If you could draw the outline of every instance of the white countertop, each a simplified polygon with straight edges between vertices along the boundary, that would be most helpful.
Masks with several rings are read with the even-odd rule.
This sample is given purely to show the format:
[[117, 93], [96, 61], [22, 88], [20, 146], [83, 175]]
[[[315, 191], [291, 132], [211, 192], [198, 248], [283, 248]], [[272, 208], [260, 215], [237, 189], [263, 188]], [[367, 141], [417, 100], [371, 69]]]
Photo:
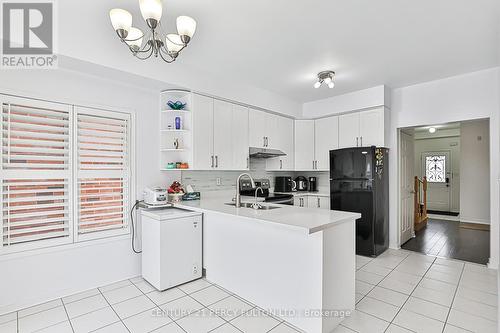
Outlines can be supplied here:
[[[314, 233], [323, 230], [341, 223], [352, 221], [361, 217], [360, 213], [354, 213], [330, 210], [298, 207], [287, 205], [265, 204], [271, 206], [277, 206], [281, 208], [266, 210], [256, 210], [249, 208], [237, 208], [233, 206], [224, 204], [231, 202], [231, 196], [223, 196], [205, 197], [200, 200], [176, 202], [174, 206], [179, 208], [201, 212], [208, 211], [232, 215], [245, 218], [254, 219], [266, 222], [275, 223], [303, 230], [308, 234]], [[242, 200], [242, 202], [253, 202], [250, 200]]]
[[330, 193], [326, 192], [320, 192], [302, 191], [295, 191], [291, 192], [274, 192], [272, 193], [279, 194], [287, 194], [295, 196], [313, 196], [330, 197]]

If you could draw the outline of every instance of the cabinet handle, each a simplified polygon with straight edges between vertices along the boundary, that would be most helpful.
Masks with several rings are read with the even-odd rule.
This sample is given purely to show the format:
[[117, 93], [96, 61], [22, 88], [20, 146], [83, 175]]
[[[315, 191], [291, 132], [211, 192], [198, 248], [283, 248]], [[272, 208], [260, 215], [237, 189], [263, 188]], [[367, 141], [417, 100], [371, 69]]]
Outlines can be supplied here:
[[249, 157], [247, 157], [246, 161], [247, 165], [246, 163], [247, 167], [245, 168], [249, 169]]
[[363, 144], [363, 138], [361, 135], [360, 140], [361, 144], [360, 145], [362, 148]]
[[281, 158], [280, 160], [280, 169], [284, 168], [283, 167], [283, 164]]
[[266, 135], [265, 139], [266, 137], [266, 147], [270, 146], [269, 145], [269, 139]]
[[215, 167], [214, 166], [214, 155], [212, 155], [211, 158], [211, 168]]
[[356, 147], [359, 147], [359, 137], [356, 137]]
[[215, 168], [218, 168], [218, 157], [216, 154], [215, 159]]
[[317, 207], [320, 208], [321, 208], [320, 203], [320, 199], [318, 196], [317, 201]]

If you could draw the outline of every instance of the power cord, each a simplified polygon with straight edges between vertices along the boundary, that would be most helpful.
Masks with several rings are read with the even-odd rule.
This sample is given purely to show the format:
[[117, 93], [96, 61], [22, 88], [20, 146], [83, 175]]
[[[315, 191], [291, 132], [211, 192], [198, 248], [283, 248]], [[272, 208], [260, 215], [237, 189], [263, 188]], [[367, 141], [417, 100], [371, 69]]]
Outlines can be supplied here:
[[134, 240], [135, 238], [135, 230], [133, 214], [134, 209], [142, 202], [144, 201], [142, 200], [136, 200], [136, 202], [133, 206], [130, 212], [131, 221], [132, 227], [132, 237], [131, 241], [132, 249], [134, 252], [134, 253], [138, 254], [142, 253], [142, 249], [141, 251], [137, 251], [135, 248]]

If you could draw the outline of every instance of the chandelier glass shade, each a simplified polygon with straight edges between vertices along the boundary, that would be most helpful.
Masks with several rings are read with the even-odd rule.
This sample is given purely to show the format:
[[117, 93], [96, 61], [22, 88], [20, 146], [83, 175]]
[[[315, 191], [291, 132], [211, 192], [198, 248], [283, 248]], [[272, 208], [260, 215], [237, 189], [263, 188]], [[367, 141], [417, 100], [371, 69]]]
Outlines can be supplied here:
[[138, 28], [132, 26], [132, 16], [128, 11], [118, 8], [111, 9], [109, 13], [112, 25], [120, 40], [126, 44], [133, 55], [142, 60], [148, 59], [152, 56], [159, 57], [168, 63], [175, 61], [182, 50], [187, 47], [193, 36], [196, 30], [196, 21], [192, 18], [188, 16], [179, 16], [176, 21], [177, 29], [177, 33], [173, 33], [165, 34], [161, 26], [162, 6], [161, 0], [139, 0], [140, 11], [148, 27], [145, 33]]
[[314, 88], [320, 88], [323, 83], [329, 87], [330, 88], [334, 88], [335, 84], [334, 85], [335, 72], [333, 71], [323, 71], [317, 74], [317, 80], [314, 85]]

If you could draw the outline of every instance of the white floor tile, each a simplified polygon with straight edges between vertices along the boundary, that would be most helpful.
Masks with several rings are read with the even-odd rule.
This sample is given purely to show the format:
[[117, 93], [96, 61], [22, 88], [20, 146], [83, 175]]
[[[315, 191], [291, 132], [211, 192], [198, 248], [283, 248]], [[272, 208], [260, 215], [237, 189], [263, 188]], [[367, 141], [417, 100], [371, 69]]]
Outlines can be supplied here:
[[177, 288], [172, 288], [161, 292], [159, 291], [155, 291], [151, 292], [146, 295], [149, 298], [156, 304], [159, 306], [179, 298], [187, 296], [184, 292]]
[[356, 331], [350, 329], [344, 326], [340, 325], [338, 325], [333, 331], [332, 333], [356, 333]]
[[365, 295], [359, 293], [355, 293], [355, 301], [356, 305], [359, 301], [361, 301], [364, 296], [365, 298]]
[[132, 284], [133, 283], [129, 280], [124, 280], [122, 281], [116, 282], [99, 288], [100, 291], [103, 292], [111, 291], [112, 290], [125, 287]]
[[202, 304], [206, 306], [207, 306], [214, 303], [219, 301], [231, 295], [215, 286], [211, 286], [209, 287], [193, 293], [189, 295], [192, 297]]
[[267, 332], [278, 325], [280, 322], [274, 318], [266, 314], [262, 310], [254, 309], [242, 315], [231, 321], [233, 325], [245, 333], [260, 333]]
[[403, 262], [395, 268], [395, 271], [402, 272], [410, 274], [419, 276], [423, 276], [427, 271], [429, 268], [430, 264], [422, 263]]
[[359, 269], [373, 260], [372, 258], [365, 257], [357, 255], [356, 256], [356, 269]]
[[203, 305], [195, 300], [189, 296], [185, 296], [182, 298], [180, 298], [173, 301], [165, 304], [160, 307], [163, 312], [170, 317], [175, 320], [179, 319], [190, 314], [195, 312], [203, 308]]
[[143, 295], [138, 297], [134, 298], [115, 304], [112, 306], [115, 311], [121, 319], [123, 319], [147, 310], [155, 308], [157, 306], [147, 297]]
[[38, 333], [73, 333], [73, 330], [69, 321], [67, 321], [48, 327], [38, 331], [35, 332]]
[[403, 307], [403, 309], [426, 316], [427, 317], [444, 322], [445, 322], [449, 311], [449, 307], [444, 306], [421, 299], [413, 297], [410, 297]]
[[416, 285], [416, 283], [411, 283], [403, 281], [400, 280], [394, 277], [391, 277], [391, 274], [383, 280], [379, 285], [379, 286], [392, 290], [409, 295], [415, 289]]
[[135, 284], [139, 283], [143, 281], [145, 281], [143, 277], [141, 276], [136, 276], [136, 277], [129, 279], [133, 284]]
[[116, 322], [116, 323], [103, 327], [97, 330], [92, 332], [93, 333], [129, 333], [129, 332], [122, 322]]
[[458, 284], [460, 277], [460, 273], [446, 273], [434, 270], [433, 271], [431, 267], [431, 270], [426, 273], [425, 277], [428, 278], [448, 283], [456, 285]]
[[441, 333], [444, 327], [444, 323], [434, 319], [429, 318], [419, 314], [402, 309], [398, 314], [392, 323], [418, 333]]
[[389, 322], [383, 320], [365, 313], [358, 311], [353, 311], [350, 317], [347, 317], [342, 323], [342, 325], [357, 332], [362, 333], [375, 333], [384, 332], [387, 327], [389, 326]]
[[356, 305], [356, 309], [363, 312], [384, 320], [389, 322], [393, 320], [399, 310], [399, 307], [386, 303], [370, 297], [366, 296]]
[[498, 311], [497, 307], [490, 306], [485, 304], [470, 300], [457, 296], [456, 296], [451, 307], [457, 310], [488, 319], [493, 321], [497, 321], [498, 315]]
[[37, 313], [47, 310], [55, 308], [63, 305], [61, 299], [57, 299], [52, 301], [51, 301], [37, 305], [27, 308], [18, 311], [18, 314], [19, 318], [20, 318]]
[[211, 286], [211, 283], [204, 279], [199, 279], [182, 285], [178, 287], [180, 289], [186, 293], [190, 294], [191, 293], [202, 289]]
[[253, 308], [253, 305], [247, 303], [240, 299], [233, 296], [230, 296], [215, 303], [207, 307], [209, 307], [216, 314], [221, 317], [225, 320], [229, 321], [239, 316]]
[[497, 271], [493, 269], [489, 269], [487, 266], [478, 264], [470, 263], [466, 262], [468, 263], [465, 263], [464, 271], [467, 272], [471, 272], [484, 274], [497, 277]]
[[460, 328], [475, 332], [488, 333], [492, 333], [497, 332], [497, 322], [492, 321], [457, 310], [452, 308], [449, 315], [447, 323]]
[[462, 286], [470, 289], [489, 293], [497, 295], [497, 283], [495, 279], [491, 281], [485, 281], [474, 277], [468, 276], [464, 274], [461, 279], [460, 284]]
[[386, 333], [411, 333], [413, 332], [409, 330], [402, 327], [398, 326], [394, 324], [391, 324], [385, 332]]
[[371, 290], [368, 294], [368, 296], [393, 305], [398, 307], [402, 307], [404, 303], [408, 298], [409, 296], [405, 294], [401, 293], [388, 289], [381, 287], [377, 286]]
[[232, 325], [228, 323], [229, 324], [225, 324], [217, 328], [212, 331], [209, 332], [211, 333], [241, 333], [241, 331], [236, 328]]
[[65, 310], [63, 306], [60, 306], [55, 308], [36, 313], [19, 319], [19, 333], [32, 332], [69, 320]]
[[65, 305], [69, 318], [73, 318], [104, 308], [109, 306], [108, 302], [104, 298], [101, 294], [96, 295], [76, 301]]
[[449, 324], [446, 324], [443, 333], [470, 333], [471, 331], [460, 328], [457, 327]]
[[362, 281], [356, 280], [355, 283], [355, 289], [356, 293], [361, 293], [359, 294], [365, 295], [372, 290], [375, 286], [373, 285]]
[[442, 258], [436, 258], [435, 263], [435, 264], [447, 266], [456, 268], [457, 269], [463, 269], [464, 265], [464, 262], [458, 260]]
[[174, 322], [172, 322], [153, 331], [150, 333], [185, 333], [185, 331], [179, 326]]
[[431, 268], [430, 270], [432, 271], [444, 273], [449, 274], [459, 275], [462, 273], [463, 267], [461, 266], [453, 266], [443, 265], [438, 263], [434, 263]]
[[62, 299], [65, 304], [68, 304], [85, 298], [97, 295], [101, 294], [100, 293], [98, 289], [91, 289], [86, 291], [72, 295], [65, 297]]
[[0, 316], [0, 324], [1, 324], [15, 320], [17, 320], [17, 312], [12, 312], [7, 314], [1, 315]]
[[187, 332], [192, 333], [205, 333], [225, 324], [225, 321], [223, 320], [208, 309], [203, 309], [184, 317], [176, 322], [179, 326]]
[[104, 297], [105, 297], [110, 304], [115, 304], [144, 294], [134, 285], [132, 284], [129, 285], [121, 288], [117, 288], [112, 290], [103, 292]]
[[17, 333], [17, 321], [8, 321], [10, 322], [1, 323], [0, 326], [0, 332], [3, 333]]
[[270, 331], [268, 332], [271, 333], [298, 333], [300, 332], [291, 327], [285, 324], [286, 323], [281, 323]]
[[374, 285], [378, 284], [385, 277], [380, 275], [361, 270], [360, 270], [356, 272], [356, 279], [360, 281]]
[[436, 303], [447, 307], [451, 306], [453, 300], [454, 294], [446, 291], [440, 291], [432, 289], [421, 287], [423, 286], [417, 286], [417, 287], [412, 294], [412, 296], [428, 301]]
[[382, 257], [384, 256], [380, 256], [371, 261], [375, 264], [379, 266], [386, 267], [392, 269], [396, 268], [404, 259], [404, 258], [397, 256], [388, 256]]
[[367, 272], [379, 275], [384, 277], [388, 275], [392, 270], [388, 268], [376, 265], [375, 263], [369, 263], [365, 265], [359, 270], [362, 271]]
[[145, 294], [156, 290], [152, 285], [147, 282], [147, 281], [144, 280], [137, 283], [135, 283], [135, 286]]
[[150, 310], [145, 311], [125, 319], [123, 322], [128, 329], [132, 333], [147, 333], [159, 328], [172, 322], [172, 321], [168, 316], [164, 314], [160, 311]]
[[474, 301], [492, 306], [497, 307], [498, 305], [497, 295], [492, 294], [479, 291], [466, 288], [459, 285], [457, 292], [457, 297], [460, 297]]
[[119, 321], [119, 319], [111, 308], [112, 307], [108, 307], [86, 314], [82, 316], [71, 319], [71, 322], [75, 333], [83, 333], [90, 332]]

